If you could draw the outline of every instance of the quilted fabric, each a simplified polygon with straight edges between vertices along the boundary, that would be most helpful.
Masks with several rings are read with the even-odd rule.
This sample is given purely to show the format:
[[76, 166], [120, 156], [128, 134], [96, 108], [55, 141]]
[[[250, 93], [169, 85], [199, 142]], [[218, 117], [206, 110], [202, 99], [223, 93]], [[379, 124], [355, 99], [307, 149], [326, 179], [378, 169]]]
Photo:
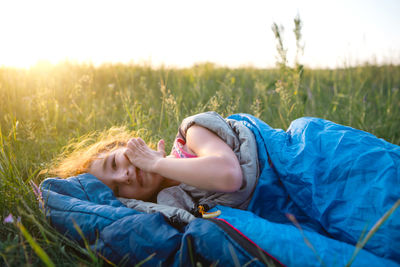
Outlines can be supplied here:
[[[400, 198], [400, 147], [389, 143], [368, 133], [318, 118], [301, 118], [293, 122], [287, 131], [272, 128], [264, 122], [248, 114], [235, 114], [228, 118], [242, 123], [251, 130], [256, 138], [260, 171], [259, 181], [247, 210], [243, 210], [221, 206], [215, 207], [222, 212], [218, 219], [196, 219], [185, 225], [179, 224], [158, 212], [150, 214], [127, 208], [115, 197], [110, 189], [89, 173], [67, 179], [48, 178], [41, 184], [46, 214], [55, 228], [82, 244], [82, 239], [75, 229], [76, 225], [80, 227], [91, 247], [113, 262], [118, 263], [125, 259], [128, 264], [134, 264], [146, 259], [145, 266], [186, 266], [198, 261], [209, 264], [215, 262], [222, 266], [244, 265], [249, 263], [253, 266], [263, 266], [241, 243], [213, 221], [218, 220], [227, 224], [242, 237], [267, 253], [286, 266], [341, 266], [346, 264], [352, 256], [358, 241]], [[372, 237], [354, 260], [353, 266], [400, 266], [400, 210], [395, 210]], [[294, 217], [298, 225], [293, 222]]]

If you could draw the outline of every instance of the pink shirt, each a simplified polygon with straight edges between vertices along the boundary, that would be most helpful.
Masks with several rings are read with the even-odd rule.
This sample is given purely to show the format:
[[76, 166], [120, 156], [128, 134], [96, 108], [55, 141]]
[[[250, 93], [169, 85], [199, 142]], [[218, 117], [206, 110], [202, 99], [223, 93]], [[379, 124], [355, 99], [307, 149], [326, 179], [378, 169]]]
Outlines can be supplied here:
[[186, 143], [182, 138], [178, 137], [177, 137], [173, 145], [171, 152], [172, 155], [177, 158], [191, 158], [198, 157], [186, 151], [187, 149]]

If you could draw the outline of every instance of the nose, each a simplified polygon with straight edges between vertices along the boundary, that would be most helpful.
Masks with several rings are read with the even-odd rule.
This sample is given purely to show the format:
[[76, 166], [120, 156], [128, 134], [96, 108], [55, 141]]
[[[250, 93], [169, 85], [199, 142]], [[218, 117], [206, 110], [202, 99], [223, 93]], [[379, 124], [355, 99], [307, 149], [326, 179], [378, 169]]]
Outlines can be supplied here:
[[121, 178], [120, 182], [127, 184], [133, 183], [132, 182], [132, 180], [136, 179], [136, 169], [134, 165], [132, 164], [131, 163], [125, 153], [125, 151], [126, 149], [121, 151], [123, 152], [118, 154], [119, 158], [118, 157], [120, 164], [120, 180]]
[[125, 172], [124, 179], [126, 184], [129, 184], [133, 181], [131, 180], [136, 178], [136, 169], [133, 165], [129, 164], [126, 169]]
[[117, 177], [115, 177], [116, 182], [126, 184], [131, 184], [133, 179], [137, 178], [136, 177], [136, 173], [135, 168], [133, 165], [129, 165], [124, 168], [118, 173]]

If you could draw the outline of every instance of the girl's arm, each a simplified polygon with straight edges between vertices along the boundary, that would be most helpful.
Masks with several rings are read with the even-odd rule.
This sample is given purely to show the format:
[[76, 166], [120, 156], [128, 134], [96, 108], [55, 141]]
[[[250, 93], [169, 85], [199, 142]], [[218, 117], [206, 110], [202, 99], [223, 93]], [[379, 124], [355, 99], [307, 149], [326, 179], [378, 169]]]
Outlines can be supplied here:
[[163, 158], [164, 144], [162, 140], [159, 143], [157, 152], [148, 148], [144, 141], [139, 138], [128, 141], [128, 148], [126, 154], [133, 165], [145, 171], [153, 172], [159, 174], [164, 177], [202, 189], [213, 191], [228, 192], [233, 192], [237, 190], [241, 187], [243, 179], [241, 168], [237, 158], [233, 151], [225, 142], [212, 132], [202, 126], [193, 125], [188, 129], [186, 137], [187, 145], [197, 156], [196, 158]]

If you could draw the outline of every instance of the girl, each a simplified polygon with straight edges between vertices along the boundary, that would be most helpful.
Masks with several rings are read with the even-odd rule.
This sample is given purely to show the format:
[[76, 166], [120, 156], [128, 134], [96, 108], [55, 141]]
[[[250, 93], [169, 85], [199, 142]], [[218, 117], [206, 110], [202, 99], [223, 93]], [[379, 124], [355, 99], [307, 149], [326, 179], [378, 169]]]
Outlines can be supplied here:
[[[55, 173], [59, 176], [66, 177], [86, 172], [91, 174], [70, 178], [70, 182], [50, 178], [41, 183], [46, 192], [47, 206], [54, 211], [48, 216], [63, 230], [72, 217], [80, 222], [87, 234], [91, 234], [97, 223], [107, 225], [99, 236], [109, 234], [109, 218], [122, 223], [116, 223], [106, 246], [112, 246], [114, 238], [129, 221], [136, 226], [136, 220], [124, 220], [130, 214], [125, 210], [119, 210], [120, 206], [106, 186], [97, 181], [95, 177], [112, 189], [117, 196], [151, 201], [189, 211], [196, 215], [194, 208], [218, 206], [221, 219], [230, 221], [246, 230], [248, 225], [255, 237], [268, 248], [275, 248], [275, 238], [288, 245], [290, 254], [297, 253], [297, 243], [291, 238], [300, 235], [289, 220], [313, 235], [313, 242], [322, 244], [321, 251], [328, 251], [335, 244], [341, 248], [333, 254], [339, 255], [346, 244], [352, 244], [350, 254], [367, 231], [375, 232], [362, 249], [383, 258], [399, 262], [400, 218], [397, 208], [400, 204], [400, 147], [366, 132], [318, 118], [301, 118], [292, 122], [288, 130], [274, 129], [264, 122], [248, 114], [235, 114], [225, 119], [214, 112], [208, 112], [188, 117], [182, 122], [169, 157], [165, 157], [165, 145], [163, 140], [159, 140], [157, 150], [152, 150], [139, 138], [132, 138], [132, 133], [115, 129], [105, 134], [90, 147], [80, 143], [73, 147], [73, 152], [62, 160]], [[144, 221], [137, 230], [140, 237], [155, 230]], [[135, 244], [136, 237], [122, 232], [128, 241]], [[289, 223], [292, 230], [280, 235]], [[268, 238], [273, 231], [278, 233], [273, 239]], [[125, 231], [137, 229], [131, 225]], [[253, 230], [260, 230], [260, 238]], [[173, 221], [175, 214], [167, 218]], [[202, 225], [201, 221], [192, 225]], [[200, 231], [202, 237], [207, 235]]]
[[190, 117], [184, 120], [180, 127], [170, 155], [166, 157], [164, 140], [158, 141], [157, 150], [153, 150], [140, 138], [131, 138], [132, 134], [123, 129], [113, 129], [89, 147], [81, 146], [70, 155], [63, 159], [60, 165], [52, 172], [56, 175], [64, 178], [86, 172], [91, 173], [114, 191], [115, 195], [125, 198], [132, 198], [140, 200], [157, 202], [190, 210], [196, 204], [207, 205], [211, 207], [219, 204], [246, 209], [256, 184], [258, 173], [256, 147], [254, 136], [249, 129], [233, 120], [226, 120], [214, 112], [207, 112]]

